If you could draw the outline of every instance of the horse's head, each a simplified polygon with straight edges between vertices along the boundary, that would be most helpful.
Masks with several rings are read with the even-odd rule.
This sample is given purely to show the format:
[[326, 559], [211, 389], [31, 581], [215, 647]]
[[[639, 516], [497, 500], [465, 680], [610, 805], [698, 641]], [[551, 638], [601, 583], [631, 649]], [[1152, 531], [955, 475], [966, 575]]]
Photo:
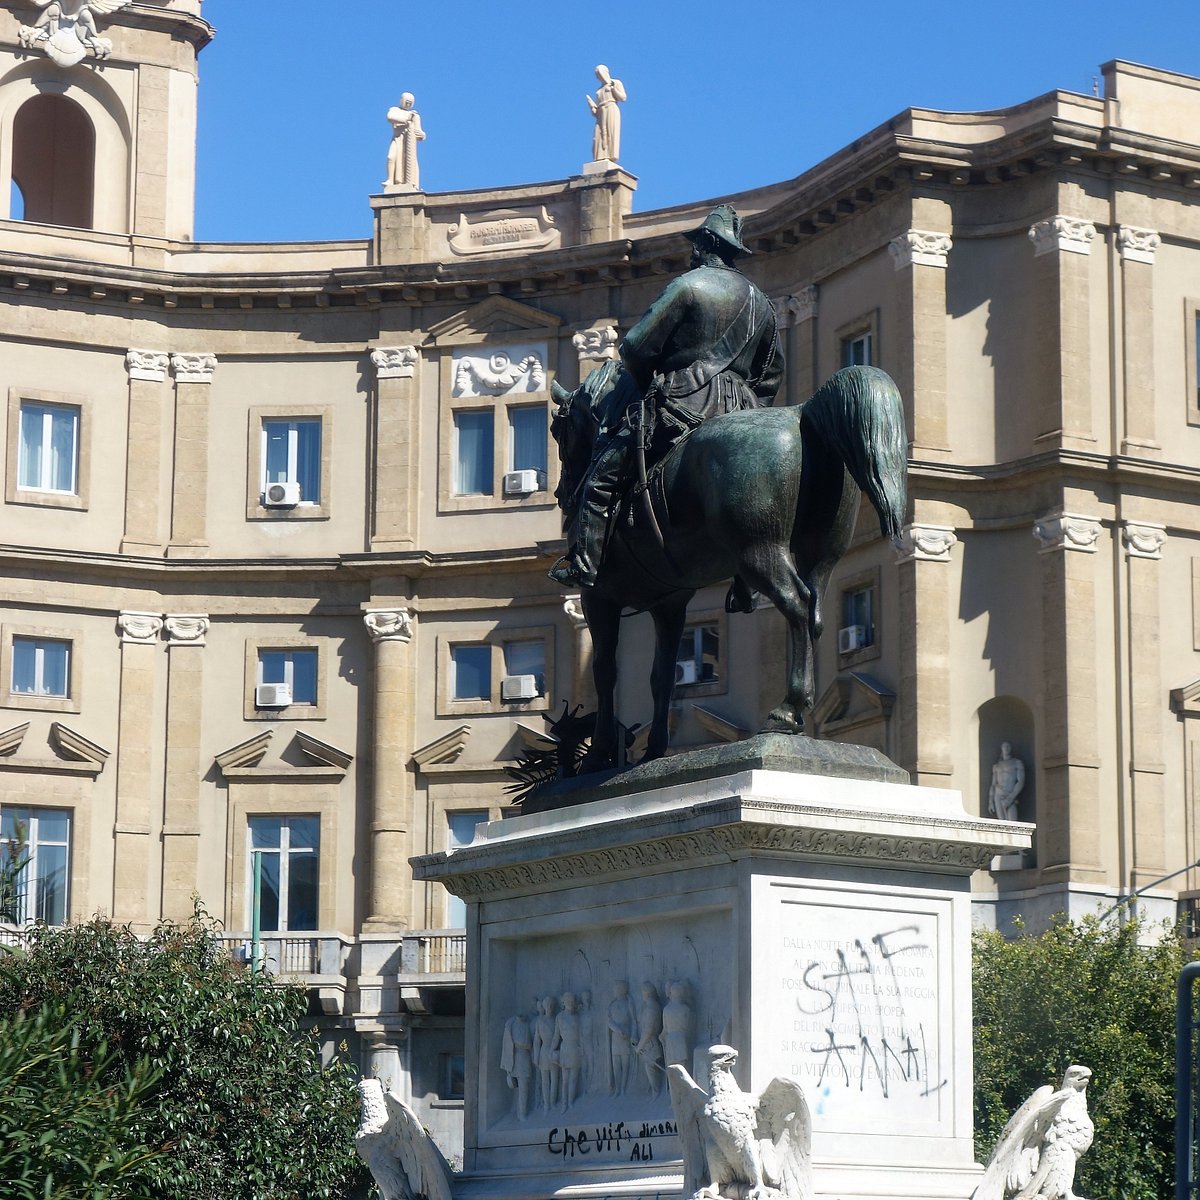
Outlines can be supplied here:
[[589, 373], [579, 388], [572, 392], [555, 381], [551, 382], [551, 392], [557, 406], [551, 426], [551, 433], [558, 445], [561, 465], [560, 480], [555, 497], [564, 513], [564, 522], [571, 521], [578, 502], [578, 494], [590, 464], [594, 445], [606, 411], [606, 402], [623, 372], [619, 362], [607, 361]]

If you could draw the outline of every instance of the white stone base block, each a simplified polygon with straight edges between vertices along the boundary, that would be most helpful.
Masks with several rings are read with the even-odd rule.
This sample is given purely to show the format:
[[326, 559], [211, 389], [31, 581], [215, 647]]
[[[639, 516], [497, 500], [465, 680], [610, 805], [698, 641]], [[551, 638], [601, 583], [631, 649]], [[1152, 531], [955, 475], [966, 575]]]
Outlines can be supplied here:
[[[778, 1074], [801, 1082], [813, 1114], [816, 1192], [830, 1198], [957, 1200], [969, 1196], [979, 1178], [972, 1147], [972, 1109], [969, 876], [997, 854], [1027, 847], [1032, 826], [969, 818], [955, 792], [765, 770], [744, 770], [717, 778], [490, 824], [469, 847], [413, 860], [418, 878], [438, 878], [468, 903], [467, 1064], [464, 1172], [455, 1197], [679, 1197], [682, 1186], [681, 1149], [660, 1067], [662, 1050], [693, 1052], [726, 1041], [741, 1051], [736, 1073], [743, 1088], [758, 1091]], [[583, 1000], [575, 1019], [542, 1018], [542, 1036], [568, 1069], [578, 1059], [579, 1094], [569, 1105], [520, 1113], [509, 1069], [524, 1070], [511, 1045], [531, 1040], [539, 1056], [535, 1002], [567, 993]], [[627, 981], [637, 1031], [657, 1027], [659, 1002], [676, 1036], [651, 1039], [629, 1055], [609, 1026], [630, 1024], [621, 981]], [[547, 1064], [550, 1087], [564, 1077]]]

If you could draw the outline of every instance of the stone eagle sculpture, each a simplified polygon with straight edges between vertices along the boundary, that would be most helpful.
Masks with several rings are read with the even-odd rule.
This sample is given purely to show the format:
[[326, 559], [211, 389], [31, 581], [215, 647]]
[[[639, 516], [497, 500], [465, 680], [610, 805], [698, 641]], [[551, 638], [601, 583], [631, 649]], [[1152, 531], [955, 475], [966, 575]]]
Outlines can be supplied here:
[[1065, 1073], [1061, 1088], [1056, 1090], [1048, 1084], [1038, 1089], [1011, 1118], [1000, 1137], [981, 1182], [973, 1194], [973, 1200], [1077, 1200], [1072, 1189], [1078, 1160], [1092, 1145], [1094, 1127], [1087, 1108], [1086, 1089], [1093, 1073], [1086, 1066], [1071, 1065]]
[[425, 1131], [414, 1112], [398, 1096], [385, 1092], [379, 1079], [366, 1079], [359, 1082], [360, 1102], [360, 1121], [355, 1141], [358, 1153], [370, 1170], [383, 1200], [452, 1200], [450, 1169], [440, 1150]]
[[788, 1200], [812, 1200], [811, 1145], [811, 1116], [800, 1086], [776, 1076], [758, 1096], [741, 1091], [731, 1073], [738, 1054], [731, 1046], [717, 1045], [710, 1048], [709, 1090], [703, 1090], [680, 1064], [667, 1066], [671, 1098], [684, 1153], [684, 1198], [694, 1200], [767, 1200], [784, 1197]]

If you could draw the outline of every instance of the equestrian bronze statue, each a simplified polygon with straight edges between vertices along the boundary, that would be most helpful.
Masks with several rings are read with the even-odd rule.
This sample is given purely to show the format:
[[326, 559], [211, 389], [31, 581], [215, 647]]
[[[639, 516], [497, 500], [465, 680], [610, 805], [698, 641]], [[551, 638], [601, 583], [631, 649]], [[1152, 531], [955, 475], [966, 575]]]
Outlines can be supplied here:
[[822, 627], [821, 601], [833, 567], [849, 547], [863, 491], [877, 511], [884, 536], [899, 534], [906, 502], [906, 441], [901, 400], [892, 379], [874, 367], [849, 367], [834, 374], [803, 406], [770, 408], [784, 370], [771, 303], [732, 264], [742, 253], [741, 220], [724, 204], [687, 236], [693, 241], [692, 269], [672, 282], [621, 344], [622, 363], [603, 363], [573, 392], [552, 384], [558, 407], [552, 427], [563, 465], [558, 493], [570, 548], [550, 574], [566, 586], [577, 586], [593, 643], [593, 673], [597, 694], [596, 727], [584, 769], [600, 770], [617, 762], [618, 731], [614, 706], [617, 644], [622, 611], [649, 611], [657, 634], [651, 679], [654, 708], [646, 757], [660, 757], [668, 746], [668, 716], [688, 602], [699, 588], [733, 579], [726, 608], [749, 611], [757, 591], [782, 612], [790, 631], [787, 695], [768, 716], [764, 731], [802, 732], [804, 713], [813, 706], [813, 644]]

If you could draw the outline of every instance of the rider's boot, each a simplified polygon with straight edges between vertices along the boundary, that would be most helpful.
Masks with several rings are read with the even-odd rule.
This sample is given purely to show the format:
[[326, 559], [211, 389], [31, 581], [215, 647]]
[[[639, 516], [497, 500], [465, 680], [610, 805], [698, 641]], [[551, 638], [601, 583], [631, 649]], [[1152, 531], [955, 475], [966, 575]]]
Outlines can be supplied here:
[[591, 474], [586, 483], [574, 524], [574, 536], [567, 554], [551, 568], [548, 577], [565, 586], [589, 587], [594, 585], [603, 552], [607, 529], [622, 474], [624, 462], [624, 444], [615, 439], [593, 465]]

